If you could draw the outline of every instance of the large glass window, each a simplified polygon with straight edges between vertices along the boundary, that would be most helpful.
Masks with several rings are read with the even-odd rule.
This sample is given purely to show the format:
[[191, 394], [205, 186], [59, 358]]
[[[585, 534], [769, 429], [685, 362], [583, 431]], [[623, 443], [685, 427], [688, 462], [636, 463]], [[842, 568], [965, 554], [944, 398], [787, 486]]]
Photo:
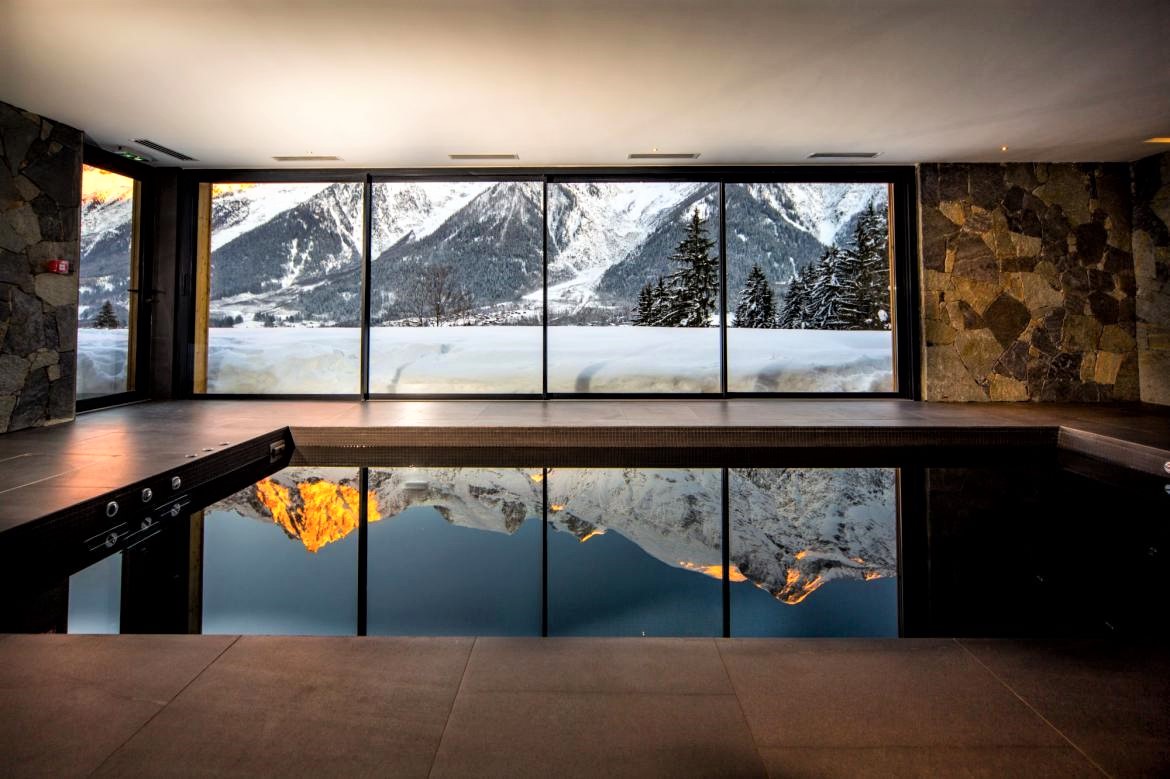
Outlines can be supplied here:
[[889, 185], [884, 183], [787, 183], [728, 184], [725, 188], [728, 295], [728, 390], [734, 392], [891, 392], [896, 389], [895, 376], [889, 228]]
[[361, 183], [240, 183], [212, 185], [202, 212], [206, 274], [202, 276], [197, 311], [207, 322], [196, 329], [206, 333], [206, 344], [196, 352], [195, 391], [212, 393], [355, 394], [360, 391], [360, 345], [362, 242], [362, 184]]
[[542, 184], [534, 181], [477, 181], [469, 182], [386, 182], [373, 184], [372, 223], [370, 393], [377, 394], [541, 393], [542, 389]]
[[643, 393], [718, 392], [720, 388], [718, 214], [718, 185], [711, 183], [681, 182], [551, 183], [548, 190], [548, 390], [555, 393]]
[[90, 165], [82, 165], [82, 187], [78, 313], [77, 370], [77, 400], [85, 400], [127, 392], [134, 388], [134, 350], [137, 307], [137, 234], [139, 199], [139, 186], [136, 179]]
[[[402, 175], [361, 182], [201, 184], [193, 387], [197, 393], [319, 395], [367, 393], [371, 397], [747, 394], [910, 394], [914, 369], [897, 357], [909, 344], [907, 332], [899, 336], [896, 249], [904, 242], [905, 213], [892, 211], [905, 174], [892, 169], [856, 169], [859, 181], [801, 181], [799, 170], [745, 173], [786, 178], [727, 181], [713, 170], [709, 181], [623, 178], [591, 179], [586, 172], [553, 172], [540, 181], [525, 173], [424, 179]], [[81, 367], [89, 376], [102, 373], [96, 355]], [[89, 334], [91, 344], [102, 344], [110, 335]]]

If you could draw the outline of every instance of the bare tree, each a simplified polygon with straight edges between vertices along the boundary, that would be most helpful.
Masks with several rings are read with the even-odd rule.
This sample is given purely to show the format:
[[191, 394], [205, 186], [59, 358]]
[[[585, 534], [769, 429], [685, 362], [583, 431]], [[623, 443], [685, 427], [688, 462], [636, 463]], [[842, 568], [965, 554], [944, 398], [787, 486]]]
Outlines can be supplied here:
[[459, 284], [455, 278], [453, 268], [448, 265], [427, 265], [419, 268], [404, 287], [400, 298], [403, 311], [417, 326], [436, 326], [465, 317], [473, 308], [474, 296]]

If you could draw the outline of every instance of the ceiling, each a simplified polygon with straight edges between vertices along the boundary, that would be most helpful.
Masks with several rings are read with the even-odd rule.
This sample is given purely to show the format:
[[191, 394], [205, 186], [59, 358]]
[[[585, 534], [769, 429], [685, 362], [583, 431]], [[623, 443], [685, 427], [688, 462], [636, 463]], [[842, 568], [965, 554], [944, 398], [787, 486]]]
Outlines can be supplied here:
[[1170, 134], [1170, 3], [1165, 0], [783, 0], [748, 2], [737, 0], [416, 0], [295, 2], [270, 0], [0, 0], [0, 99], [77, 127], [105, 146], [145, 137], [199, 159], [191, 167], [306, 167], [272, 162], [273, 155], [338, 155], [327, 167], [453, 166], [449, 153], [517, 153], [510, 165], [627, 165], [630, 152], [699, 152], [698, 164], [796, 163], [819, 151], [878, 151], [877, 164], [935, 161], [1125, 161], [1170, 148], [1143, 143], [1146, 138]]

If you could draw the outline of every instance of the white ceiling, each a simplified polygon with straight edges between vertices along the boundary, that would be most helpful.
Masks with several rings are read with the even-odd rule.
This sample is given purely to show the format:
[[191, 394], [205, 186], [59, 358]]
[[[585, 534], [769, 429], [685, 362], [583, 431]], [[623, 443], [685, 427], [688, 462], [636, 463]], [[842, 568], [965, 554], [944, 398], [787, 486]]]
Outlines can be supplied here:
[[696, 164], [794, 163], [817, 151], [879, 151], [877, 162], [1048, 160], [1131, 160], [1170, 148], [1142, 143], [1153, 135], [1170, 136], [1170, 2], [1164, 0], [783, 0], [748, 2], [736, 0], [419, 0], [287, 2], [252, 0], [0, 0], [0, 99], [80, 128], [107, 147], [146, 137], [198, 158], [192, 166], [283, 167], [272, 155], [338, 154], [344, 166], [449, 166], [451, 152], [517, 152], [520, 165], [627, 164], [627, 153], [653, 149], [702, 153]]

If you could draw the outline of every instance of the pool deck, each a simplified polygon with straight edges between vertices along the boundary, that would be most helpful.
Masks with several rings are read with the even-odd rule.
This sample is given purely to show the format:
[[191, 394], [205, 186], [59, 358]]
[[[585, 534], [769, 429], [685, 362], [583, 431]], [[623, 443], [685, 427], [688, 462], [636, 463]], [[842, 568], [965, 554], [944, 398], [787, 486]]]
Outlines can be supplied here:
[[944, 776], [1156, 776], [1170, 771], [1170, 654], [1165, 648], [1092, 642], [1040, 642], [989, 640], [872, 640], [329, 638], [205, 636], [21, 636], [0, 637], [0, 771], [6, 776], [167, 775], [262, 776], [771, 776], [775, 777]]
[[614, 447], [794, 446], [831, 447], [862, 446], [913, 447], [945, 440], [955, 445], [1004, 443], [1048, 435], [1062, 448], [1158, 475], [1170, 459], [1170, 408], [1143, 404], [956, 404], [887, 400], [736, 400], [618, 401], [258, 401], [194, 400], [139, 403], [85, 414], [70, 423], [0, 435], [0, 532], [202, 460], [221, 458], [240, 443], [287, 428], [298, 446], [334, 442], [440, 446], [578, 446], [605, 442]]
[[[571, 639], [0, 635], [0, 775], [545, 776], [1152, 776], [1170, 773], [1170, 650], [1164, 643], [924, 639]], [[210, 466], [245, 442], [286, 429], [296, 444], [489, 446], [610, 444], [652, 446], [920, 446], [942, 440], [978, 446], [1037, 440], [1148, 473], [1159, 473], [1170, 456], [1170, 410], [1153, 406], [957, 405], [888, 400], [687, 401], [347, 402], [176, 401], [139, 404], [87, 414], [70, 424], [0, 436], [0, 530], [9, 529], [194, 462]]]

